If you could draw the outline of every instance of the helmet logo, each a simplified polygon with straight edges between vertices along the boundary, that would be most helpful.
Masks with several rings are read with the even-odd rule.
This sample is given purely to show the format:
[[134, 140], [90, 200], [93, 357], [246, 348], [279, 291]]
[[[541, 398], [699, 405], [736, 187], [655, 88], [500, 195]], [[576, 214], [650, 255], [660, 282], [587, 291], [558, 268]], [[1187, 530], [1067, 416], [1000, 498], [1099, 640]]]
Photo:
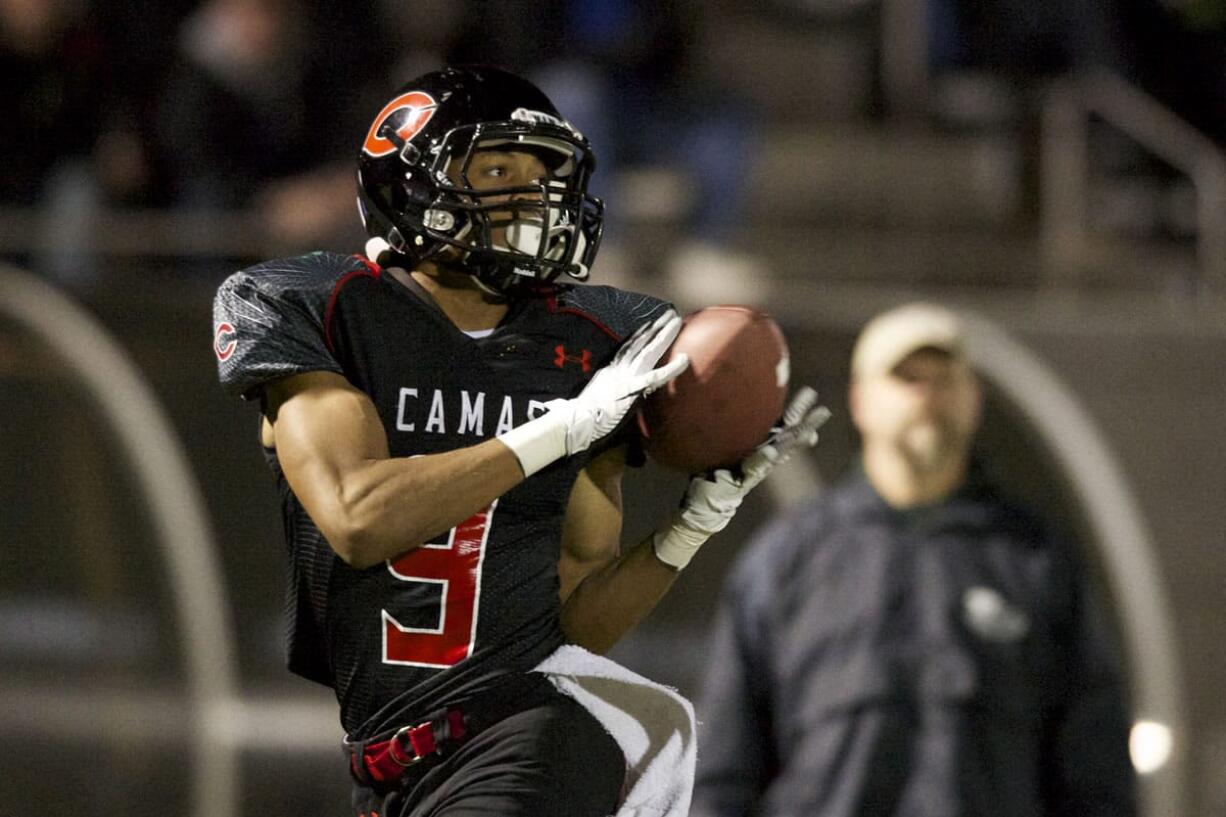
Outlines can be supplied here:
[[408, 142], [421, 131], [433, 116], [438, 106], [434, 98], [422, 91], [412, 91], [394, 98], [382, 109], [375, 119], [364, 141], [362, 151], [373, 157], [378, 158], [389, 155], [398, 150], [398, 146], [382, 135], [385, 125], [395, 118], [397, 120], [394, 132], [404, 142]]
[[532, 124], [546, 124], [565, 129], [573, 133], [577, 133], [574, 127], [568, 122], [556, 116], [540, 111], [533, 110], [521, 107], [515, 110], [511, 115], [511, 120], [526, 122]]

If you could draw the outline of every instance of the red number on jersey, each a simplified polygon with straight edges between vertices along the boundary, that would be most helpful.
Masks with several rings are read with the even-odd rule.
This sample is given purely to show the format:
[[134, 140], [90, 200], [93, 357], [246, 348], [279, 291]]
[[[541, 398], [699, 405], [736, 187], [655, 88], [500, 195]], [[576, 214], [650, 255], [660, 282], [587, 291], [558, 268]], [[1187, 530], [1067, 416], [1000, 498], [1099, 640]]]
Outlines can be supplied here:
[[488, 539], [495, 503], [455, 527], [438, 542], [424, 544], [387, 565], [389, 572], [399, 580], [434, 583], [442, 586], [442, 599], [438, 627], [423, 629], [402, 626], [387, 610], [383, 610], [383, 663], [443, 668], [452, 666], [466, 659], [472, 652], [477, 627], [481, 572], [485, 548]]

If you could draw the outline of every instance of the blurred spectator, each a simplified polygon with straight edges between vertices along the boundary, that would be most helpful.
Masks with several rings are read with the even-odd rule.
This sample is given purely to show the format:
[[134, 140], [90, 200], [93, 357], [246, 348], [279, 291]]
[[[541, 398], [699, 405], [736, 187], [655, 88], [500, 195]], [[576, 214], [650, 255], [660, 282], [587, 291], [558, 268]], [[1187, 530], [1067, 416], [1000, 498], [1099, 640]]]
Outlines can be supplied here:
[[14, 258], [66, 283], [78, 283], [94, 277], [93, 259], [89, 249], [90, 223], [104, 201], [134, 197], [147, 187], [148, 170], [144, 148], [123, 117], [115, 115], [124, 91], [116, 82], [113, 69], [119, 63], [117, 50], [85, 3], [74, 0], [0, 0], [0, 73], [4, 78], [0, 99], [6, 121], [0, 132], [0, 148], [5, 158], [5, 171], [0, 176], [0, 204], [38, 208], [39, 223], [46, 225], [29, 255]]
[[1115, 24], [1119, 32], [1118, 48], [1110, 55], [1112, 67], [1153, 95], [1198, 129], [1226, 148], [1226, 0], [1114, 0]]
[[[625, 218], [636, 216], [641, 220], [679, 220], [683, 238], [723, 250], [742, 224], [746, 189], [753, 167], [754, 118], [749, 103], [714, 83], [695, 67], [695, 49], [701, 47], [697, 29], [700, 7], [679, 0], [657, 3], [646, 0], [547, 0], [533, 3], [474, 0], [451, 53], [452, 62], [484, 61], [500, 63], [530, 75], [593, 143], [601, 147], [593, 190], [612, 203], [606, 221], [606, 237], [612, 244], [629, 243], [623, 234]], [[675, 169], [682, 177], [680, 185], [665, 172], [651, 184], [628, 186], [628, 171], [638, 168]]]
[[862, 467], [826, 494], [770, 525], [743, 554], [726, 588], [699, 714], [703, 723], [693, 817], [760, 815], [1030, 817], [1125, 817], [1136, 813], [1122, 685], [1076, 555], [1032, 515], [1001, 497], [970, 453], [982, 407], [958, 317], [936, 306], [913, 305], [882, 315], [864, 328], [853, 355], [850, 407], [864, 443]]
[[980, 69], [1027, 79], [1049, 76], [1065, 69], [1069, 59], [1065, 46], [1067, 29], [1081, 23], [1073, 14], [1081, 2], [1063, 3], [1054, 0], [932, 0], [929, 6], [931, 31], [930, 52], [935, 69]]
[[54, 189], [63, 189], [60, 171], [69, 167], [85, 186], [97, 186], [88, 197], [127, 204], [159, 202], [147, 148], [149, 137], [149, 101], [156, 96], [167, 50], [147, 45], [160, 42], [183, 13], [182, 5], [196, 0], [169, 0], [135, 12], [129, 4], [89, 3], [84, 0], [0, 0], [0, 68], [3, 72], [7, 116], [2, 138], [7, 170], [0, 179], [0, 202], [28, 205], [44, 203], [49, 181]]
[[1021, 89], [1045, 78], [1071, 70], [1088, 67], [1107, 67], [1143, 88], [1202, 131], [1226, 145], [1226, 4], [1226, 0], [1023, 0], [929, 0], [929, 50], [931, 66], [936, 73], [977, 72], [1006, 79]]
[[0, 88], [5, 124], [0, 132], [6, 167], [0, 177], [0, 200], [12, 204], [35, 204], [41, 200], [49, 174], [61, 167], [88, 160], [101, 129], [105, 100], [105, 80], [108, 57], [105, 44], [78, 2], [67, 0], [0, 0], [0, 70], [5, 80]]
[[111, 50], [107, 68], [112, 87], [107, 103], [106, 126], [96, 152], [101, 180], [111, 203], [135, 206], [163, 206], [171, 202], [157, 155], [150, 149], [155, 143], [157, 113], [165, 83], [175, 56], [173, 45], [177, 29], [200, 0], [160, 0], [156, 3], [134, 4], [94, 0], [92, 10], [98, 26]]
[[374, 2], [349, 3], [342, 8], [328, 2], [302, 3], [291, 0], [204, 0], [181, 28], [177, 60], [166, 85], [158, 118], [157, 148], [169, 173], [168, 181], [175, 204], [191, 208], [259, 208], [272, 244], [292, 245], [323, 241], [352, 222], [353, 181], [349, 166], [361, 136], [351, 124], [367, 120], [375, 99], [370, 90], [394, 55], [377, 41], [378, 19]]
[[[410, 78], [422, 75], [447, 63], [455, 41], [465, 21], [472, 13], [466, 0], [417, 0], [411, 4], [399, 0], [382, 0], [381, 11], [385, 41], [391, 44], [394, 56], [388, 71], [388, 84], [397, 88]], [[488, 45], [500, 55], [504, 53], [499, 49], [506, 39], [503, 35], [489, 38]], [[511, 64], [510, 60], [485, 56], [484, 63]], [[547, 13], [547, 4], [542, 0], [541, 4]]]

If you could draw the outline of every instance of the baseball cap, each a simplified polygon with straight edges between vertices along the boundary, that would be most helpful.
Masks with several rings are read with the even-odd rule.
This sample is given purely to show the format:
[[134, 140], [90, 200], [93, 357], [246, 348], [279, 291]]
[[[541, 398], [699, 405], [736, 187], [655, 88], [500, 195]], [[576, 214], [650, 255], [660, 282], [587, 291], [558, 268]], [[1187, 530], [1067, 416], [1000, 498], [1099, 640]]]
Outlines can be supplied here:
[[853, 351], [851, 368], [853, 379], [862, 379], [886, 374], [911, 353], [923, 348], [936, 348], [958, 357], [965, 356], [965, 334], [962, 320], [951, 310], [935, 304], [919, 302], [905, 305], [880, 314], [868, 322], [861, 332]]

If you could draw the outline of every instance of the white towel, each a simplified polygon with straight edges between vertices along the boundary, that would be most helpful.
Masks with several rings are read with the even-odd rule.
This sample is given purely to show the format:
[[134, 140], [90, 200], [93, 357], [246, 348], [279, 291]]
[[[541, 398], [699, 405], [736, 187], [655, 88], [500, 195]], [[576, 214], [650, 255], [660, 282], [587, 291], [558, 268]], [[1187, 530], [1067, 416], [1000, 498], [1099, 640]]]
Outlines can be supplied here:
[[610, 660], [573, 645], [564, 645], [535, 668], [548, 676], [557, 688], [584, 706], [616, 740], [626, 757], [628, 766], [627, 793], [615, 817], [684, 817], [688, 814], [695, 772], [695, 717], [691, 703], [674, 690], [646, 679]]

